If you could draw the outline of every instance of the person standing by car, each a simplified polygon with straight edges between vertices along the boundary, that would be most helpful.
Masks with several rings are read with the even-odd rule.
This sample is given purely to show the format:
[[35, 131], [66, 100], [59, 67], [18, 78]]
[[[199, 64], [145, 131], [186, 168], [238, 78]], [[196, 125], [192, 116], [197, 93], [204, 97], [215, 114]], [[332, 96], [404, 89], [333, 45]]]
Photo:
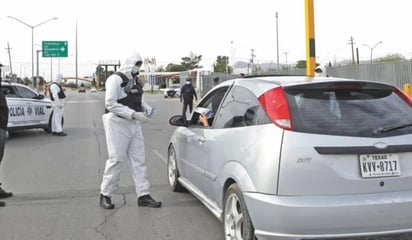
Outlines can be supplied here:
[[[0, 164], [2, 160], [4, 155], [4, 151], [6, 138], [7, 127], [8, 121], [8, 117], [9, 115], [7, 103], [3, 92], [1, 89], [1, 76], [0, 79]], [[7, 192], [3, 189], [1, 187], [1, 182], [0, 185], [0, 199], [9, 197], [13, 195], [11, 192]], [[0, 201], [0, 207], [1, 207], [5, 206], [5, 202]]]
[[191, 80], [189, 77], [186, 81], [186, 84], [181, 87], [180, 100], [181, 103], [183, 100], [183, 116], [186, 118], [187, 107], [189, 107], [189, 114], [192, 113], [193, 107], [193, 99], [197, 100], [197, 95], [195, 90], [193, 86], [192, 85]]
[[141, 55], [136, 52], [132, 52], [122, 63], [118, 72], [114, 73], [107, 79], [106, 84], [105, 102], [106, 112], [102, 118], [105, 132], [108, 151], [109, 156], [106, 163], [100, 189], [100, 206], [105, 209], [114, 209], [115, 205], [112, 203], [111, 198], [117, 188], [122, 165], [126, 159], [129, 161], [137, 195], [137, 206], [143, 206], [157, 208], [161, 207], [161, 202], [153, 199], [150, 194], [150, 187], [145, 160], [145, 149], [142, 128], [142, 123], [147, 121], [154, 110], [143, 100], [143, 85], [138, 78], [139, 71], [143, 63]]
[[63, 75], [60, 73], [58, 73], [50, 86], [49, 85], [50, 91], [50, 97], [54, 104], [54, 109], [52, 117], [52, 129], [53, 135], [58, 136], [65, 136], [67, 135], [64, 131], [63, 133], [62, 121], [63, 117], [65, 100], [66, 96], [61, 86], [61, 83], [63, 79]]

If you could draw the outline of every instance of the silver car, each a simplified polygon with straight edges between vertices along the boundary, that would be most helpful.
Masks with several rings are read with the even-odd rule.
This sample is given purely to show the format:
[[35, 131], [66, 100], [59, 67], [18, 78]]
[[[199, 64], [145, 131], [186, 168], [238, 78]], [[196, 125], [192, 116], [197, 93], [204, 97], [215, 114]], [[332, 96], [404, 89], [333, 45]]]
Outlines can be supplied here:
[[188, 121], [181, 116], [172, 116], [169, 121], [171, 125], [176, 126], [168, 147], [168, 178], [172, 191], [187, 190], [200, 200], [223, 224], [225, 239], [322, 239], [373, 236], [412, 232], [412, 100], [395, 86], [370, 81], [330, 78], [284, 77], [254, 77], [223, 82], [208, 92], [200, 101], [197, 107], [202, 109], [207, 108], [213, 113], [209, 119], [209, 128], [199, 124], [199, 111], [195, 111]]

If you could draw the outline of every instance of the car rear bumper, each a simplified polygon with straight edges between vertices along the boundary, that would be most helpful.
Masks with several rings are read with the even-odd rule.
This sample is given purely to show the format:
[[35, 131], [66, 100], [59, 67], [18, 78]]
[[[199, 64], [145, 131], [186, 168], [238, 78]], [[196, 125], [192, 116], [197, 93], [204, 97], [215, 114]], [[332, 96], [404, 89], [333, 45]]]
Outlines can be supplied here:
[[174, 91], [168, 91], [164, 93], [165, 96], [172, 97], [179, 97], [180, 95], [178, 92]]
[[278, 196], [255, 193], [243, 193], [258, 239], [309, 239], [348, 238], [367, 236], [393, 234], [405, 232], [412, 232], [412, 191], [408, 192], [401, 192], [370, 194], [347, 195], [333, 196]]

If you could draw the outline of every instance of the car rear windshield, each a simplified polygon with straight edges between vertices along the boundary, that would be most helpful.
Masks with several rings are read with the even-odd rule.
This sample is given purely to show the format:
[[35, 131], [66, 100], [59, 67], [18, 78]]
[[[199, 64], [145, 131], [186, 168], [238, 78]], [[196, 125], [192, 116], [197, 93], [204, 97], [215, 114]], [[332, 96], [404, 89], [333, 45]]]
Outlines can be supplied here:
[[365, 82], [334, 82], [330, 83], [316, 83], [284, 88], [291, 113], [293, 130], [301, 132], [320, 134], [366, 137], [382, 137], [399, 135], [412, 133], [412, 108], [410, 104], [402, 98], [400, 92], [395, 88], [384, 84]]

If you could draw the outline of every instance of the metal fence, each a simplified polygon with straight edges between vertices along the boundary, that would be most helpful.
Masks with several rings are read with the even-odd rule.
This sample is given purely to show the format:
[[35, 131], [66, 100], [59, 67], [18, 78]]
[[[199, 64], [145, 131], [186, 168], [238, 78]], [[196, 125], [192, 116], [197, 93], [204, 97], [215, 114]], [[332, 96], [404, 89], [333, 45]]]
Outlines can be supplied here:
[[412, 84], [412, 61], [401, 61], [399, 62], [376, 63], [368, 64], [358, 64], [342, 66], [330, 67], [326, 67], [326, 72], [328, 76], [347, 78], [363, 80], [368, 80], [387, 83], [394, 85], [400, 88], [403, 88], [405, 84]]
[[[396, 86], [402, 89], [405, 84], [412, 84], [412, 61], [400, 61], [398, 62], [375, 63], [369, 64], [355, 64], [340, 66], [336, 66], [326, 67], [326, 72], [328, 76], [362, 80], [368, 80], [386, 83]], [[209, 74], [201, 76], [200, 89], [198, 89], [201, 96], [207, 93], [214, 85], [213, 78], [219, 77], [219, 82], [225, 81], [231, 79], [237, 78], [240, 75], [232, 75], [220, 73], [209, 73]], [[286, 70], [271, 72], [260, 72], [256, 75], [263, 74], [293, 75], [306, 75], [306, 69], [288, 69]]]

